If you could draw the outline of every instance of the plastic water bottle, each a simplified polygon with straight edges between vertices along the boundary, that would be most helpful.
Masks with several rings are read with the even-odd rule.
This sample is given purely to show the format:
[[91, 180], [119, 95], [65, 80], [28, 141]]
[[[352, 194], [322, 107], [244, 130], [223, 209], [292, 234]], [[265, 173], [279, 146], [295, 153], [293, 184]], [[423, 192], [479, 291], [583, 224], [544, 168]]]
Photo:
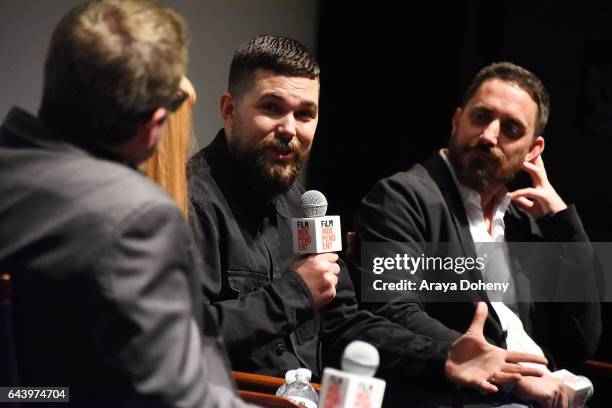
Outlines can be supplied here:
[[283, 397], [299, 405], [309, 408], [317, 408], [318, 404], [318, 397], [317, 393], [310, 383], [312, 374], [310, 370], [304, 368], [296, 369], [296, 380], [287, 386], [282, 396]]
[[296, 381], [296, 370], [290, 370], [286, 372], [285, 377], [285, 383], [284, 383], [280, 386], [276, 392], [275, 396], [282, 396], [285, 391], [287, 386], [292, 383]]

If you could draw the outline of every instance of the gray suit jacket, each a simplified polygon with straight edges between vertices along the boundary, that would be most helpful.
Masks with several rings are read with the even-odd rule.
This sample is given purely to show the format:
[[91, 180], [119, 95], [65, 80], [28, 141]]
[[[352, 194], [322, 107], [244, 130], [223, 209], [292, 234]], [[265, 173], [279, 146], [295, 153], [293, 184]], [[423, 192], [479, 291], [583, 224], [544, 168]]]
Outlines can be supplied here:
[[[19, 372], [23, 386], [70, 386], [70, 401], [74, 406], [221, 407], [239, 407], [246, 406], [236, 395], [215, 323], [209, 316], [202, 316], [196, 284], [190, 235], [179, 210], [168, 196], [140, 173], [114, 159], [81, 147], [64, 135], [55, 132], [24, 111], [13, 109], [0, 130], [0, 269], [13, 274], [15, 331]], [[199, 325], [204, 325], [205, 336], [200, 335]]]

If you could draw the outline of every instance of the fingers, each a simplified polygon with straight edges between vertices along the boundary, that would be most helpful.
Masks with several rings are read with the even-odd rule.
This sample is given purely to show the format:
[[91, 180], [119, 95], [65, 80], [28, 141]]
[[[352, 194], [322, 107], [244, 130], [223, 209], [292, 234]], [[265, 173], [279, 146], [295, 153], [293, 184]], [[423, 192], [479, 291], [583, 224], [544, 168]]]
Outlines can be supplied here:
[[[545, 357], [533, 354], [523, 352], [513, 351], [508, 351], [506, 355], [506, 363], [514, 363], [525, 362], [536, 363], [545, 365], [549, 364]], [[519, 367], [528, 368], [521, 366]]]
[[467, 334], [476, 334], [483, 335], [484, 326], [488, 313], [488, 308], [486, 302], [478, 302], [475, 311], [472, 323], [471, 324], [466, 333]]
[[[542, 185], [547, 180], [547, 176], [543, 164], [540, 159], [542, 166], [538, 166], [538, 165], [527, 161], [523, 162], [523, 168], [531, 177], [535, 186]], [[536, 158], [536, 164], [538, 161]]]
[[322, 260], [332, 263], [333, 263], [337, 262], [338, 258], [339, 258], [337, 253], [321, 253], [323, 254], [318, 254], [315, 256]]
[[531, 363], [544, 364], [544, 365], [548, 364], [548, 360], [543, 356], [539, 356], [535, 354], [526, 353], [521, 351], [508, 351], [506, 354], [506, 362], [511, 363]]
[[534, 158], [529, 161], [525, 161], [523, 162], [534, 166], [537, 168], [542, 170], [545, 176], [546, 172], [542, 156], [541, 154], [534, 157]]
[[324, 254], [316, 254], [310, 255], [305, 258], [301, 259], [299, 257], [295, 260], [293, 265], [298, 267], [303, 264], [307, 263], [307, 267], [319, 271], [319, 273], [324, 273], [331, 272], [337, 275], [340, 271], [340, 266], [336, 262], [338, 259], [338, 255], [334, 253], [326, 253]]
[[526, 197], [532, 199], [538, 198], [542, 198], [543, 196], [542, 191], [532, 187], [528, 187], [528, 188], [519, 189], [509, 193], [511, 199], [514, 200], [522, 197]]
[[480, 392], [483, 394], [490, 394], [498, 392], [498, 388], [493, 384], [490, 382], [486, 380], [482, 380], [478, 385], [479, 386], [475, 388], [479, 388]]
[[555, 387], [553, 391], [554, 402], [552, 404], [553, 407], [558, 408], [568, 408], [569, 404], [569, 397], [563, 381], [555, 379]]
[[539, 377], [543, 376], [542, 370], [532, 367], [523, 366], [518, 364], [511, 364], [505, 363], [499, 371], [506, 373], [518, 374], [520, 376], [528, 376]]
[[324, 275], [324, 279], [335, 288], [336, 287], [338, 282], [338, 278], [337, 274], [328, 272]]
[[499, 371], [499, 372], [494, 373], [494, 374], [490, 379], [493, 383], [499, 384], [512, 383], [520, 380], [521, 379], [521, 375], [517, 373], [511, 373]]
[[527, 210], [533, 208], [535, 204], [535, 202], [524, 197], [519, 197], [512, 199], [513, 203]]
[[538, 154], [533, 162], [533, 164], [534, 164], [539, 167], [545, 170], [545, 168], [542, 156], [540, 153], [539, 156]]
[[323, 272], [328, 273], [330, 272], [336, 275], [340, 272], [340, 267], [336, 261], [338, 260], [338, 255], [335, 253], [326, 253], [324, 254], [317, 254], [316, 259], [318, 262], [318, 269]]
[[509, 193], [512, 202], [527, 210], [535, 211], [537, 209], [536, 204], [545, 202], [545, 196], [546, 192], [541, 189], [531, 188], [523, 188]]
[[331, 302], [336, 296], [336, 288], [335, 286], [331, 286], [326, 289], [326, 290], [321, 292], [321, 293], [323, 299], [321, 305], [322, 306], [323, 306]]
[[559, 407], [562, 408], [568, 408], [569, 406], [569, 397], [566, 391], [564, 389], [561, 393], [560, 398], [560, 403]]

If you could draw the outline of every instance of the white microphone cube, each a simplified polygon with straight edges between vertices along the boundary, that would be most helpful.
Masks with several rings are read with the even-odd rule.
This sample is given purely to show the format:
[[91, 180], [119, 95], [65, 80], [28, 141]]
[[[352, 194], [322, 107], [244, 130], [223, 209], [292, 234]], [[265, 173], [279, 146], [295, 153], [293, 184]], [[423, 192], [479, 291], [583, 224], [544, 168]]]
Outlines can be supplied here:
[[381, 408], [383, 400], [386, 383], [385, 381], [377, 378], [364, 376], [350, 373], [331, 368], [325, 368], [323, 375], [319, 403], [319, 408]]
[[564, 382], [566, 390], [568, 394], [569, 403], [568, 408], [582, 408], [593, 393], [593, 384], [585, 377], [575, 375], [567, 370], [563, 369], [551, 373], [551, 375], [562, 380]]
[[323, 217], [305, 218], [292, 218], [291, 222], [293, 241], [293, 249], [295, 254], [312, 254], [334, 252], [342, 251], [342, 244], [340, 218], [339, 216], [321, 216]]

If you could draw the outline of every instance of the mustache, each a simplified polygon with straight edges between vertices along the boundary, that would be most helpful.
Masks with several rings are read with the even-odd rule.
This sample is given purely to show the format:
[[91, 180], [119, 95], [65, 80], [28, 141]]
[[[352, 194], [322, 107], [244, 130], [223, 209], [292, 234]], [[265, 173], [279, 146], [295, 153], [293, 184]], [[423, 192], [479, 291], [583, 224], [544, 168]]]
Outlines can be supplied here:
[[266, 148], [270, 148], [282, 154], [294, 153], [298, 155], [302, 155], [306, 149], [302, 145], [296, 138], [292, 138], [292, 139], [288, 141], [274, 137], [273, 137], [268, 140], [262, 140], [259, 147], [262, 150]]
[[498, 147], [485, 143], [480, 140], [475, 140], [466, 145], [463, 149], [465, 153], [475, 151], [486, 154], [486, 155], [490, 156], [492, 160], [499, 161], [503, 159], [504, 155]]

